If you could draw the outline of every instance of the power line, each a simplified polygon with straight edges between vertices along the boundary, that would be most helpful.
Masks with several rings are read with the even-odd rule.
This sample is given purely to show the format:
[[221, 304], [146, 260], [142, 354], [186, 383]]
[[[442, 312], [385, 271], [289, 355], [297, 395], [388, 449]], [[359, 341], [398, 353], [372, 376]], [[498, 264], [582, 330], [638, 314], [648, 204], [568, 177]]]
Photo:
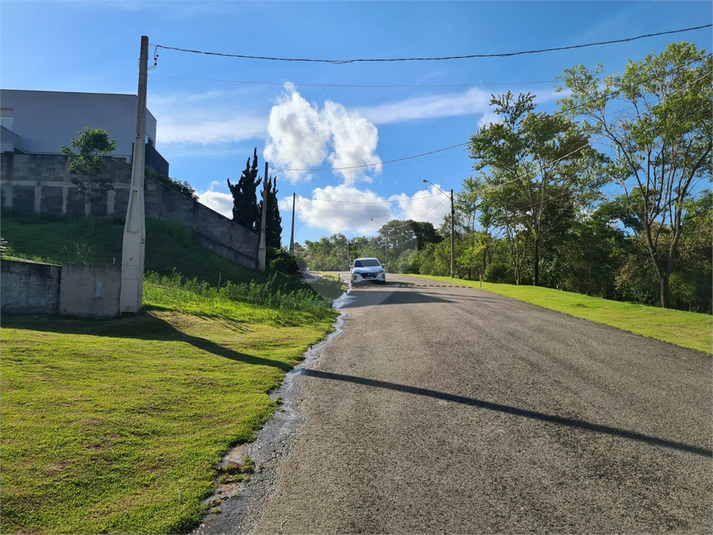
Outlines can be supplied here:
[[[479, 83], [463, 84], [437, 84], [433, 85], [429, 84], [413, 85], [370, 85], [348, 84], [325, 84], [307, 83], [289, 82], [298, 87], [317, 87], [340, 88], [383, 88], [387, 89], [402, 88], [455, 88], [472, 87], [511, 86], [535, 84], [544, 84], [555, 83], [555, 80], [546, 80], [542, 81], [514, 82]], [[152, 73], [151, 77], [213, 82], [258, 85], [283, 86], [288, 82], [275, 82], [232, 80], [204, 78], [161, 75], [153, 75]]]
[[[470, 142], [463, 143], [440, 149], [412, 156], [389, 160], [378, 163], [336, 168], [271, 168], [272, 171], [288, 171], [311, 172], [347, 170], [368, 168], [387, 164], [410, 160], [460, 147], [466, 147], [470, 145]], [[638, 118], [642, 115], [661, 105], [677, 94], [687, 89], [710, 74], [709, 73], [695, 80], [691, 84], [668, 96], [667, 98], [643, 111], [628, 121], [624, 121], [617, 127], [612, 130], [617, 130], [625, 126], [630, 121]], [[588, 140], [586, 144], [590, 145], [608, 136], [602, 135], [592, 140]], [[563, 156], [559, 159], [550, 163], [556, 163], [570, 156], [580, 149], [576, 150]], [[676, 70], [675, 69], [666, 73], [667, 75]], [[623, 114], [626, 112], [620, 111], [619, 114]]]
[[[557, 80], [522, 81], [518, 82], [493, 82], [485, 83], [475, 82], [467, 84], [402, 84], [398, 85], [358, 84], [326, 84], [294, 82], [290, 81], [278, 82], [234, 80], [178, 76], [149, 74], [150, 77], [199, 81], [255, 85], [263, 85], [284, 87], [287, 82], [297, 87], [353, 88], [362, 89], [390, 89], [399, 88], [408, 89], [431, 88], [460, 88], [510, 86], [520, 86], [538, 84], [556, 84]], [[707, 54], [698, 59], [692, 60], [673, 69], [663, 74], [668, 75], [682, 68], [685, 68], [706, 58], [713, 54]]]
[[[711, 73], [708, 73], [696, 79], [686, 86], [668, 96], [668, 97], [649, 107], [627, 121], [623, 121], [617, 126], [611, 129], [610, 132], [618, 130], [626, 126], [632, 121], [662, 105], [678, 94], [689, 89], [698, 82], [711, 75]], [[541, 206], [555, 199], [571, 193], [570, 191], [563, 191], [561, 193], [528, 205], [516, 208], [515, 210], [522, 210], [536, 206]], [[483, 192], [496, 189], [521, 180], [525, 177], [518, 177], [498, 184], [486, 185], [479, 191]], [[580, 151], [581, 147], [553, 161], [549, 165], [557, 163]], [[450, 198], [445, 195], [443, 200], [442, 200], [425, 213], [418, 217], [417, 220], [425, 216]], [[586, 144], [590, 145], [595, 142], [608, 136], [608, 134], [603, 134], [593, 140], [588, 140]], [[399, 201], [374, 201], [372, 202], [364, 202], [358, 204], [379, 204]], [[533, 174], [543, 170], [545, 166], [539, 166], [531, 173]], [[350, 202], [348, 201], [332, 201], [324, 199], [311, 199], [332, 202]], [[466, 144], [468, 143], [449, 147], [452, 148]], [[474, 208], [480, 207], [481, 201]], [[428, 198], [425, 196], [417, 199]]]
[[359, 169], [378, 166], [390, 163], [398, 162], [417, 158], [449, 150], [455, 148], [469, 145], [469, 142], [466, 142], [452, 146], [424, 153], [412, 156], [389, 160], [377, 163], [359, 165], [336, 168], [269, 168], [273, 171], [297, 171], [301, 172], [324, 171], [333, 171], [344, 170]]
[[426, 195], [407, 199], [397, 200], [371, 201], [351, 201], [331, 199], [327, 199], [313, 198], [309, 200], [316, 201], [336, 203], [353, 204], [388, 204], [395, 203], [412, 202], [428, 198], [439, 196], [440, 195]]
[[338, 64], [338, 65], [365, 62], [395, 62], [418, 61], [438, 61], [468, 59], [476, 59], [502, 57], [510, 57], [522, 55], [577, 49], [598, 46], [631, 42], [637, 40], [698, 30], [713, 27], [713, 23], [694, 27], [646, 34], [627, 38], [568, 46], [503, 53], [485, 54], [474, 54], [458, 56], [434, 57], [384, 58], [329, 59], [291, 58], [247, 55], [202, 51], [155, 44], [156, 57], [159, 48], [181, 52], [233, 58], [291, 62], [304, 62]]

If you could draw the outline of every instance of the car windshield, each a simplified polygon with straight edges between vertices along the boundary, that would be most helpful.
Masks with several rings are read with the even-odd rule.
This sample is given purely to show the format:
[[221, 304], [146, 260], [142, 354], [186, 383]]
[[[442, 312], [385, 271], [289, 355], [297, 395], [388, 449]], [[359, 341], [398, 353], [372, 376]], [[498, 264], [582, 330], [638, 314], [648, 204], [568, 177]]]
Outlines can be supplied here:
[[380, 263], [375, 259], [362, 259], [360, 260], [355, 260], [354, 265], [354, 267], [380, 267]]

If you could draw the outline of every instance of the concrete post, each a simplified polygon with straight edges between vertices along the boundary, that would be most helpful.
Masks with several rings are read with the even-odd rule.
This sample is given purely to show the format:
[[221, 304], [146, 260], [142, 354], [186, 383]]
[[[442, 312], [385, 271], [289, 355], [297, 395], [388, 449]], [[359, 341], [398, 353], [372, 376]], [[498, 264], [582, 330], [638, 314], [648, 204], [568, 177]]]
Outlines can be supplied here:
[[123, 238], [122, 259], [122, 273], [120, 303], [120, 313], [135, 313], [139, 311], [142, 305], [145, 240], [144, 176], [145, 172], [145, 121], [147, 82], [147, 70], [149, 41], [147, 36], [142, 36], [139, 69], [136, 133], [133, 149], [132, 164], [132, 178]]
[[267, 188], [268, 166], [268, 162], [265, 162], [265, 174], [263, 180], [262, 205], [261, 224], [261, 228], [259, 240], [258, 257], [258, 267], [259, 271], [264, 272], [266, 268], [266, 223], [267, 201]]
[[292, 217], [292, 222], [291, 235], [289, 249], [289, 255], [294, 256], [294, 236], [295, 208], [295, 199], [296, 201], [295, 193], [293, 193]]

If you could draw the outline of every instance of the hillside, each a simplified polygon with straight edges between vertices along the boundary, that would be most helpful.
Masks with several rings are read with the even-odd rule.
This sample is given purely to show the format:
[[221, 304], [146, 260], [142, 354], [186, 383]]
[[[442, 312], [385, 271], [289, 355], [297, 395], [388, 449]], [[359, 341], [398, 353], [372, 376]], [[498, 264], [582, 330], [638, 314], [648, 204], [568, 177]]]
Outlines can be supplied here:
[[[63, 220], [24, 214], [3, 213], [1, 233], [7, 244], [7, 256], [14, 256], [52, 263], [121, 263], [123, 223], [97, 219], [87, 219]], [[196, 278], [215, 286], [230, 281], [234, 283], [267, 282], [269, 275], [238, 266], [199, 246], [194, 238], [192, 229], [176, 224], [154, 219], [146, 219], [146, 239], [145, 270], [163, 275], [171, 275], [174, 271], [189, 279]], [[293, 277], [284, 277], [284, 282], [292, 285], [296, 284]]]

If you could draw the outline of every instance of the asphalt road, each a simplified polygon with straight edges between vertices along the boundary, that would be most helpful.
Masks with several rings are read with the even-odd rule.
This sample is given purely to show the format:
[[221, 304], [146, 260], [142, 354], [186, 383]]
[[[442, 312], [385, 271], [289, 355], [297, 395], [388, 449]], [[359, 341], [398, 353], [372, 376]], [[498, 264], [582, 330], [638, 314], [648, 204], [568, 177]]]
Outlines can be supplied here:
[[321, 533], [707, 533], [713, 532], [713, 379], [710, 356], [487, 293], [418, 279], [390, 276], [387, 286], [368, 286], [352, 290], [343, 333], [323, 350], [319, 361], [300, 372], [294, 405], [301, 417], [298, 430], [280, 439], [282, 453], [264, 462], [273, 471], [266, 491], [238, 516], [228, 502], [221, 520], [201, 527], [200, 532]]

